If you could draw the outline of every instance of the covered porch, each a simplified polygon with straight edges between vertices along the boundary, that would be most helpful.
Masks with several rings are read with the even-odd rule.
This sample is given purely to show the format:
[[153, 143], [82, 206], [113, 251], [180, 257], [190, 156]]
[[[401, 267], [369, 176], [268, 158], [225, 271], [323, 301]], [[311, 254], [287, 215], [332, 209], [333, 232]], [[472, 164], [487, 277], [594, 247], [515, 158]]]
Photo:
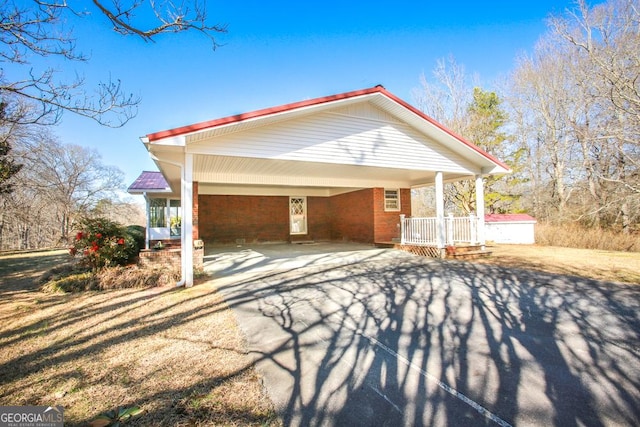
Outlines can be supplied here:
[[444, 218], [444, 226], [441, 224], [442, 218], [434, 217], [413, 217], [407, 218], [403, 215], [400, 216], [401, 231], [400, 244], [423, 245], [429, 245], [438, 247], [451, 246], [458, 244], [484, 245], [484, 222], [482, 217], [471, 215], [464, 217], [455, 217], [450, 214]]
[[400, 216], [400, 237], [397, 242], [392, 242], [391, 245], [383, 243], [377, 243], [378, 246], [390, 246], [419, 255], [441, 258], [476, 258], [488, 256], [492, 253], [485, 250], [485, 231], [484, 216], [480, 217], [473, 214], [462, 217], [454, 217], [452, 213], [443, 217], [410, 217]]

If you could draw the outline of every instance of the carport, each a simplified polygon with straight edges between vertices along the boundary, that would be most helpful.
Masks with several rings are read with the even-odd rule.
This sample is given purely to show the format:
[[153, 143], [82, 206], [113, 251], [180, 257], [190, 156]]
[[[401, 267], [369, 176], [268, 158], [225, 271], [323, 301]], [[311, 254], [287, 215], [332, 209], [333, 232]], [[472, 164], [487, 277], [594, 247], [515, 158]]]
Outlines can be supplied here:
[[[411, 188], [433, 185], [436, 190], [435, 245], [441, 252], [445, 246], [444, 182], [474, 180], [477, 200], [477, 230], [483, 230], [484, 213], [483, 176], [509, 173], [508, 166], [381, 87], [376, 87], [301, 101], [148, 134], [142, 140], [166, 181], [172, 196], [162, 192], [160, 206], [173, 207], [171, 199], [179, 196], [182, 215], [180, 219], [183, 283], [190, 287], [193, 281], [193, 249], [195, 240], [203, 240], [205, 246], [227, 243], [322, 241], [388, 242], [400, 237], [401, 215], [411, 216]], [[171, 228], [171, 221], [167, 220], [164, 228]]]

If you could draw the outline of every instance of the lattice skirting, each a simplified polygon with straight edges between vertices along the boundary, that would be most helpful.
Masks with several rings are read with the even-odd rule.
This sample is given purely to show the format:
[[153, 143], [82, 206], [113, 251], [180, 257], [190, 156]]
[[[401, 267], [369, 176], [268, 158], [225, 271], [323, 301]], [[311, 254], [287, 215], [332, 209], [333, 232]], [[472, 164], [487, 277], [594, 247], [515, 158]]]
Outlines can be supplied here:
[[409, 252], [416, 255], [429, 257], [436, 258], [440, 258], [441, 251], [437, 247], [427, 246], [408, 245], [396, 244], [394, 248]]

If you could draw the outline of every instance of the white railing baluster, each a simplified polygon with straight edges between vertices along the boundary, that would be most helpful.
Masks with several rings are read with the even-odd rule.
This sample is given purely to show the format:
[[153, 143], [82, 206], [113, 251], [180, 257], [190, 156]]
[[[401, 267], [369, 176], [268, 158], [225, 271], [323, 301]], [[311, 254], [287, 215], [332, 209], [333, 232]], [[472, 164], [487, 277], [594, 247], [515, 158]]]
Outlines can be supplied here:
[[[433, 217], [426, 218], [410, 217], [404, 215], [400, 215], [400, 238], [401, 244], [412, 245], [437, 245], [437, 218]], [[480, 230], [478, 230], [478, 219], [475, 215], [470, 215], [466, 217], [453, 217], [453, 215], [448, 215], [445, 219], [445, 240], [447, 245], [453, 245], [461, 243], [477, 244], [480, 234]]]
[[478, 241], [477, 236], [477, 223], [475, 220], [476, 217], [471, 212], [469, 215], [469, 231], [470, 229], [469, 238], [469, 243], [475, 244]]

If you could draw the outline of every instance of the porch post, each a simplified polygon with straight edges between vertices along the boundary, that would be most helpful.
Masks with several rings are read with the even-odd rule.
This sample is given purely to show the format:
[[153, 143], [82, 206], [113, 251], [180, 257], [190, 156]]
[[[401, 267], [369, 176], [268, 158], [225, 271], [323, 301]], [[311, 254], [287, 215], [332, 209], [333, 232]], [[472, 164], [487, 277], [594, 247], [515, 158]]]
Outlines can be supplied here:
[[193, 154], [185, 153], [185, 158], [182, 181], [182, 197], [181, 204], [183, 212], [182, 227], [182, 247], [181, 252], [182, 258], [181, 262], [183, 270], [182, 275], [185, 281], [185, 286], [190, 288], [193, 284], [193, 213], [192, 209], [193, 203]]
[[445, 241], [445, 226], [444, 203], [444, 190], [443, 173], [439, 171], [435, 174], [436, 203], [436, 237], [437, 247], [440, 251], [442, 256], [444, 255]]
[[483, 251], [485, 248], [485, 219], [484, 221], [485, 214], [484, 189], [483, 178], [481, 174], [475, 175], [476, 202], [477, 226], [477, 239]]
[[400, 242], [403, 246], [405, 243], [405, 214], [400, 214]]
[[146, 220], [145, 241], [145, 249], [149, 250], [150, 246], [150, 223], [151, 225], [150, 218], [150, 201], [146, 192], [144, 192], [143, 195], [145, 200], [146, 214]]

